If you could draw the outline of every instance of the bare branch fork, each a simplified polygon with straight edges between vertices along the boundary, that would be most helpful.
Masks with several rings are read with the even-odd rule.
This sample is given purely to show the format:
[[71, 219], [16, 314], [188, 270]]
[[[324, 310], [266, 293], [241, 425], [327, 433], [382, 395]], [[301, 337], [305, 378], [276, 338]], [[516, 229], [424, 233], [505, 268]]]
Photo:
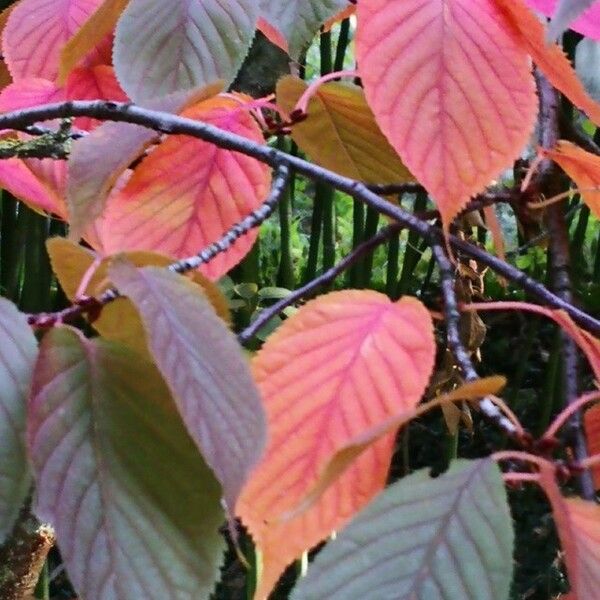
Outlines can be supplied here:
[[[142, 108], [134, 105], [107, 101], [69, 101], [20, 110], [0, 115], [0, 129], [24, 130], [45, 120], [85, 116], [105, 120], [137, 124], [162, 133], [188, 135], [214, 144], [222, 148], [238, 152], [254, 158], [275, 168], [283, 165], [313, 180], [324, 182], [366, 204], [397, 222], [402, 226], [416, 232], [432, 244], [440, 241], [441, 233], [437, 227], [388, 202], [359, 182], [342, 176], [297, 157], [205, 123], [163, 112]], [[549, 306], [565, 310], [577, 323], [596, 335], [600, 335], [600, 322], [514, 267], [479, 248], [454, 236], [449, 236], [448, 242], [453, 248], [489, 267], [507, 279], [518, 285]]]

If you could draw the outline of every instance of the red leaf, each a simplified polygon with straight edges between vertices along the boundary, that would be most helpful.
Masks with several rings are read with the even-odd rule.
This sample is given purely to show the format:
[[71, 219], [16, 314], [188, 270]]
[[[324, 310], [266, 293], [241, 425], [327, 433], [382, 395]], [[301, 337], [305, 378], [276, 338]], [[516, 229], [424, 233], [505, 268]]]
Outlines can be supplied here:
[[542, 486], [550, 501], [559, 536], [565, 555], [568, 577], [574, 599], [581, 600], [597, 600], [600, 583], [600, 506], [594, 502], [584, 500], [577, 498], [563, 498], [554, 478], [554, 467], [549, 464], [541, 469], [541, 480]]
[[[109, 65], [98, 65], [91, 67], [82, 67], [72, 70], [68, 78], [66, 85], [66, 95], [68, 100], [92, 100], [97, 99], [110, 100], [122, 102], [127, 102], [129, 99], [119, 84], [116, 78], [113, 67]], [[78, 127], [85, 130], [91, 130], [101, 123], [100, 121], [90, 118], [79, 118], [74, 121]]]
[[473, 195], [481, 190], [517, 157], [528, 140], [535, 121], [537, 101], [528, 59], [505, 26], [500, 12], [492, 0], [372, 0], [358, 3], [357, 59], [367, 98], [380, 126], [409, 169], [428, 190], [439, 208], [446, 228]]
[[263, 553], [263, 575], [257, 597], [264, 598], [289, 563], [340, 527], [384, 486], [391, 457], [395, 433], [387, 434], [364, 452], [307, 511], [289, 520], [282, 517], [300, 503], [319, 480], [322, 471], [336, 452], [367, 430], [401, 412], [415, 407], [423, 394], [433, 367], [435, 351], [431, 319], [427, 310], [416, 299], [404, 298], [395, 304], [378, 292], [353, 290], [328, 294], [308, 303], [282, 325], [269, 339], [253, 361], [254, 376], [263, 397], [268, 418], [270, 439], [266, 454], [242, 494], [237, 510]]
[[54, 80], [57, 76], [60, 51], [69, 38], [77, 31], [88, 17], [96, 10], [102, 0], [21, 0], [10, 14], [3, 35], [3, 53], [14, 81], [28, 77], [38, 77]]
[[[194, 254], [223, 235], [227, 230], [261, 204], [268, 193], [270, 182], [270, 169], [256, 160], [231, 151], [220, 149], [213, 144], [183, 136], [175, 135], [161, 143], [139, 166], [122, 191], [109, 202], [102, 228], [102, 240], [105, 252], [112, 253], [134, 249], [153, 250], [178, 258]], [[183, 112], [182, 116], [205, 121], [263, 144], [262, 133], [252, 118], [236, 99], [223, 96], [207, 100]], [[239, 262], [250, 249], [258, 233], [254, 230], [201, 270], [211, 279], [218, 278]]]
[[[588, 410], [584, 414], [584, 422], [586, 435], [587, 447], [589, 454], [592, 455], [600, 453], [600, 405], [596, 405]], [[591, 469], [596, 489], [600, 489], [600, 464]]]

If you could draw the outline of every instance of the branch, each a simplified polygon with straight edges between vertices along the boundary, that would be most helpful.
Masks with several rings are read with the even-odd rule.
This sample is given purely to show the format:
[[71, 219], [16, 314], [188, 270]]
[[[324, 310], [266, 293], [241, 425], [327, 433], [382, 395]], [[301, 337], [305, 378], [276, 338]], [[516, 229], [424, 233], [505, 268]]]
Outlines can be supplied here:
[[337, 264], [303, 286], [295, 290], [287, 296], [262, 311], [252, 323], [238, 335], [238, 340], [243, 344], [249, 342], [263, 326], [287, 307], [304, 298], [309, 298], [322, 287], [331, 283], [336, 277], [378, 246], [386, 241], [401, 230], [401, 225], [393, 224], [382, 229], [374, 236], [357, 246], [352, 252], [348, 254]]
[[[572, 284], [570, 274], [570, 256], [568, 231], [564, 216], [564, 201], [550, 206], [545, 210], [549, 234], [550, 263], [549, 267], [552, 286], [557, 295], [567, 302], [573, 304]], [[554, 148], [559, 138], [559, 116], [560, 96], [543, 74], [536, 69], [535, 73], [540, 101], [539, 132], [539, 141], [542, 148], [550, 149]], [[578, 356], [577, 346], [571, 337], [561, 330], [562, 359], [562, 392], [564, 404], [568, 406], [577, 400], [579, 379]], [[579, 462], [584, 462], [588, 455], [581, 411], [576, 411], [569, 420], [571, 444], [576, 458]], [[539, 173], [546, 184], [543, 191], [547, 197], [552, 197], [562, 192], [555, 164], [547, 158], [540, 163]], [[589, 501], [595, 499], [595, 490], [590, 471], [586, 470], [581, 473], [578, 480], [581, 495]]]
[[[273, 212], [285, 192], [290, 176], [290, 171], [284, 164], [277, 168], [269, 196], [261, 206], [231, 228], [216, 242], [208, 246], [195, 255], [175, 262], [169, 265], [168, 269], [181, 274], [195, 269], [211, 261], [219, 254], [226, 251], [240, 238], [252, 229], [261, 225]], [[40, 313], [28, 315], [28, 322], [32, 327], [43, 328], [53, 327], [56, 323], [70, 322], [87, 313], [93, 321], [99, 314], [103, 307], [122, 296], [116, 288], [110, 288], [97, 298], [87, 297], [61, 311], [50, 313]]]
[[[423, 221], [397, 206], [393, 205], [369, 190], [364, 184], [332, 172], [319, 166], [266, 145], [259, 144], [241, 136], [220, 129], [209, 124], [171, 114], [142, 108], [130, 104], [102, 101], [70, 101], [21, 110], [0, 115], [0, 129], [14, 129], [21, 130], [40, 121], [51, 119], [84, 116], [105, 120], [134, 123], [166, 134], [183, 134], [210, 142], [222, 148], [242, 153], [274, 167], [284, 165], [313, 180], [324, 182], [366, 204], [422, 236], [431, 244], [439, 240], [441, 233], [438, 228]], [[565, 310], [577, 323], [596, 335], [600, 335], [600, 322], [550, 291], [544, 286], [514, 267], [478, 248], [453, 236], [449, 236], [448, 241], [451, 246], [494, 270], [508, 280], [512, 281], [549, 306]]]
[[[479, 378], [471, 360], [470, 354], [465, 348], [460, 336], [460, 314], [456, 292], [455, 270], [441, 243], [437, 242], [431, 245], [433, 255], [439, 267], [441, 278], [441, 289], [444, 302], [444, 309], [447, 337], [447, 344], [463, 374], [466, 381], [473, 381]], [[511, 420], [507, 418], [492, 400], [486, 397], [479, 402], [479, 407], [485, 417], [492, 421], [511, 437], [515, 437], [518, 433], [516, 426]]]

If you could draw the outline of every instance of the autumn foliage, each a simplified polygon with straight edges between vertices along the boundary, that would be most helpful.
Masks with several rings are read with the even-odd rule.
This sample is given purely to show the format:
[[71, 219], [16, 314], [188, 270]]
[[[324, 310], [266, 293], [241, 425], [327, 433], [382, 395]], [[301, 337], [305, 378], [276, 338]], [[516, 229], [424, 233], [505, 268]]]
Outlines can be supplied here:
[[[506, 487], [539, 485], [552, 507], [573, 599], [594, 600], [600, 588], [600, 509], [593, 494], [600, 484], [600, 396], [600, 322], [556, 287], [532, 280], [505, 261], [503, 230], [493, 205], [509, 196], [522, 216], [579, 194], [597, 225], [600, 218], [600, 151], [588, 134], [600, 129], [600, 105], [577, 75], [558, 38], [568, 27], [600, 43], [600, 2], [539, 0], [103, 0], [19, 0], [1, 13], [3, 86], [0, 92], [0, 186], [33, 210], [68, 224], [68, 235], [46, 241], [52, 271], [67, 300], [66, 307], [49, 313], [26, 313], [5, 297], [0, 300], [0, 542], [11, 543], [11, 532], [33, 488], [32, 512], [52, 527], [71, 584], [85, 600], [186, 599], [211, 597], [228, 543], [241, 556], [253, 545], [256, 600], [268, 598], [287, 567], [327, 541], [291, 594], [296, 599], [413, 598], [508, 600], [513, 576], [514, 531]], [[277, 330], [238, 329], [219, 281], [251, 253], [261, 225], [287, 193], [292, 171], [346, 193], [390, 219], [344, 263], [264, 310]], [[502, 394], [502, 373], [479, 379], [474, 364], [481, 345], [464, 334], [465, 321], [474, 332], [479, 315], [493, 310], [535, 314], [559, 327], [569, 345], [585, 359], [586, 390], [574, 383], [564, 409], [544, 434], [527, 432]], [[423, 469], [388, 484], [398, 431], [420, 416], [438, 411], [451, 433], [485, 418], [509, 440], [510, 451], [496, 447], [483, 458], [456, 460], [436, 479]], [[424, 240], [438, 266], [441, 310], [421, 298], [365, 289], [329, 290], [334, 277], [403, 229]], [[292, 71], [280, 78], [272, 96], [255, 98], [232, 86], [258, 31], [289, 56]], [[305, 81], [297, 67], [314, 37], [341, 26], [355, 27], [355, 70]], [[473, 290], [485, 264], [528, 292], [527, 301], [483, 302]], [[483, 209], [497, 257], [470, 239], [463, 220]], [[580, 137], [567, 139], [547, 92], [574, 110]], [[396, 197], [405, 193], [430, 198], [429, 210], [408, 213]], [[580, 443], [558, 440], [560, 429], [573, 418]], [[505, 173], [517, 163], [528, 167], [507, 180]], [[301, 154], [284, 152], [289, 136]]]

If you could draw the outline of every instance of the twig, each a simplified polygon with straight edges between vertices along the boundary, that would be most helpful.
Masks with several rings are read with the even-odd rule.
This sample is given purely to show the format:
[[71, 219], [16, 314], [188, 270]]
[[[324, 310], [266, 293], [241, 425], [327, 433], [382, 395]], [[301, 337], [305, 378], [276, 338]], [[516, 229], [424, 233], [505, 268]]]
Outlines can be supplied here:
[[293, 291], [289, 295], [263, 310], [253, 322], [237, 336], [241, 344], [249, 342], [263, 326], [287, 307], [304, 298], [310, 297], [322, 287], [328, 285], [339, 275], [367, 254], [396, 234], [401, 230], [401, 226], [397, 224], [392, 224], [380, 230], [377, 234], [356, 247], [352, 252], [348, 254], [337, 264], [303, 286]]
[[[261, 225], [272, 213], [283, 196], [289, 180], [290, 172], [287, 166], [281, 165], [277, 167], [270, 195], [261, 206], [231, 228], [216, 242], [205, 248], [195, 255], [175, 262], [169, 265], [168, 269], [181, 274], [195, 269], [211, 261], [219, 254], [226, 251], [241, 237], [246, 234], [252, 229]], [[58, 323], [73, 321], [84, 314], [88, 314], [93, 317], [97, 316], [103, 307], [122, 296], [115, 288], [110, 288], [97, 298], [91, 298], [87, 297], [61, 311], [49, 313], [28, 314], [28, 322], [31, 326], [41, 328], [49, 328]]]
[[[569, 238], [562, 203], [548, 206], [546, 213], [547, 225], [549, 233], [550, 262], [549, 266], [553, 291], [566, 302], [574, 304], [570, 274]], [[548, 149], [554, 148], [559, 138], [559, 124], [558, 120], [560, 100], [559, 94], [537, 69], [535, 73], [540, 100], [539, 139], [541, 147]], [[577, 347], [573, 339], [561, 329], [562, 361], [563, 374], [562, 383], [562, 393], [565, 407], [578, 400], [579, 371]], [[571, 444], [577, 461], [583, 462], [588, 456], [581, 411], [576, 411], [569, 420]], [[552, 176], [557, 168], [552, 161], [545, 159], [541, 162], [539, 171], [543, 181], [547, 182], [545, 192], [546, 196], [556, 196], [563, 191], [556, 182], [557, 178]], [[578, 480], [581, 496], [592, 501], [595, 497], [594, 484], [589, 470], [585, 470], [579, 475]]]
[[[23, 129], [42, 120], [82, 116], [106, 120], [134, 123], [163, 133], [187, 135], [213, 143], [219, 147], [239, 152], [275, 167], [284, 164], [299, 173], [311, 179], [327, 183], [395, 220], [402, 226], [415, 231], [430, 243], [440, 239], [440, 233], [437, 227], [421, 220], [370, 191], [364, 184], [342, 176], [307, 161], [208, 124], [168, 113], [150, 110], [131, 105], [107, 101], [71, 101], [25, 109], [0, 115], [0, 129]], [[600, 322], [575, 306], [549, 291], [546, 287], [510, 265], [471, 244], [450, 235], [448, 241], [452, 247], [475, 259], [521, 287], [543, 302], [555, 308], [563, 308], [579, 325], [600, 336]]]
[[[441, 281], [441, 289], [443, 298], [447, 340], [447, 344], [463, 374], [466, 381], [473, 381], [479, 378], [469, 354], [461, 340], [460, 331], [460, 314], [456, 292], [455, 270], [441, 243], [436, 242], [431, 246], [433, 255], [440, 271]], [[517, 435], [518, 431], [514, 423], [506, 417], [494, 402], [486, 397], [480, 401], [479, 408], [486, 417], [500, 427], [504, 432], [513, 437]]]

